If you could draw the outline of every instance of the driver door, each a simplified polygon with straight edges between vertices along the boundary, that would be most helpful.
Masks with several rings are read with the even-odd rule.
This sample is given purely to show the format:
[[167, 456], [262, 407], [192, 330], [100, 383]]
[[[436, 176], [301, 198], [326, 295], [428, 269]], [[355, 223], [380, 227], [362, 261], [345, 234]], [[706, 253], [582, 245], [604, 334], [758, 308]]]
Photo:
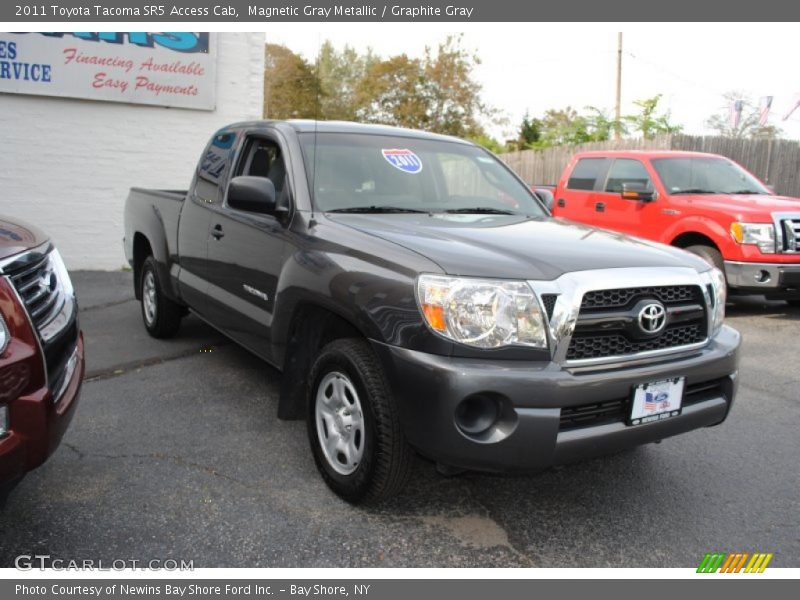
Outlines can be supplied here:
[[[271, 360], [271, 333], [276, 291], [282, 264], [287, 234], [284, 223], [274, 216], [230, 208], [226, 199], [212, 211], [209, 227], [208, 274], [209, 319], [226, 334], [266, 360]], [[246, 138], [232, 177], [246, 175], [268, 178], [274, 183], [278, 203], [290, 206], [290, 189], [282, 146], [277, 137], [260, 133]]]

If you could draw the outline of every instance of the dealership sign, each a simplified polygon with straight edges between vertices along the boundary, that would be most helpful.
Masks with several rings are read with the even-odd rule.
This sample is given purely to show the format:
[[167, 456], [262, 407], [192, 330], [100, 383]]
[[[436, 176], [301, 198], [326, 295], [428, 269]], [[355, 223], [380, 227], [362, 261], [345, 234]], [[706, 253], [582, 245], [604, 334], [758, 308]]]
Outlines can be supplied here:
[[216, 54], [214, 37], [211, 33], [167, 32], [75, 32], [71, 33], [0, 33], [0, 93], [30, 94], [208, 110], [215, 109]]

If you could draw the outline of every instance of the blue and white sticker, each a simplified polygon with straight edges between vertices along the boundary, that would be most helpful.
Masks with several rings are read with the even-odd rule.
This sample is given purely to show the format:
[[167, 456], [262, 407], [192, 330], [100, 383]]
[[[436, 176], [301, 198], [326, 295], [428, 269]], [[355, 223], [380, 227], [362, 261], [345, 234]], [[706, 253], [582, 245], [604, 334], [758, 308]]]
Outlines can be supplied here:
[[420, 158], [409, 149], [382, 149], [381, 152], [385, 160], [394, 167], [406, 173], [415, 174], [421, 172], [423, 166]]

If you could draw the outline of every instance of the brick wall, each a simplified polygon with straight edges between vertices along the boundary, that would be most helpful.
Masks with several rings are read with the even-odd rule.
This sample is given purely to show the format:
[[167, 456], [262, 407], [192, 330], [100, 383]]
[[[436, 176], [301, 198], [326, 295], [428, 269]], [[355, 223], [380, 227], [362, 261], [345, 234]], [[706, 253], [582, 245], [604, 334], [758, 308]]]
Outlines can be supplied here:
[[179, 189], [188, 187], [193, 169], [210, 134], [221, 126], [236, 121], [261, 118], [263, 98], [263, 33], [218, 33], [216, 110], [204, 111], [8, 94], [0, 94], [0, 131], [2, 135], [3, 158], [0, 169], [0, 215], [24, 219], [48, 232], [58, 246], [70, 269], [118, 269], [125, 264], [122, 242], [124, 201], [131, 186]]

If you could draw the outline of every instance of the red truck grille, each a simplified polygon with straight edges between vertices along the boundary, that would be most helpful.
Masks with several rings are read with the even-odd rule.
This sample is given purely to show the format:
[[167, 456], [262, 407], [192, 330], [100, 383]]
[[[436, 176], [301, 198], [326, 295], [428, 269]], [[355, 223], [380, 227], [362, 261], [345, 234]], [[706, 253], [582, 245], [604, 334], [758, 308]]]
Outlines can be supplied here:
[[781, 222], [783, 233], [783, 252], [789, 252], [791, 253], [800, 252], [800, 217], [796, 218], [786, 219]]
[[[590, 291], [584, 295], [575, 329], [567, 351], [567, 360], [572, 361], [616, 357], [628, 357], [644, 352], [677, 348], [703, 342], [707, 337], [707, 314], [703, 290], [697, 285], [645, 287]], [[639, 310], [649, 300], [657, 301], [662, 304], [666, 312], [666, 324], [660, 333], [651, 336], [638, 327]]]
[[35, 326], [39, 331], [59, 311], [64, 300], [59, 293], [55, 273], [50, 263], [49, 254], [32, 265], [28, 265], [15, 272], [10, 274], [10, 278], [25, 306]]

